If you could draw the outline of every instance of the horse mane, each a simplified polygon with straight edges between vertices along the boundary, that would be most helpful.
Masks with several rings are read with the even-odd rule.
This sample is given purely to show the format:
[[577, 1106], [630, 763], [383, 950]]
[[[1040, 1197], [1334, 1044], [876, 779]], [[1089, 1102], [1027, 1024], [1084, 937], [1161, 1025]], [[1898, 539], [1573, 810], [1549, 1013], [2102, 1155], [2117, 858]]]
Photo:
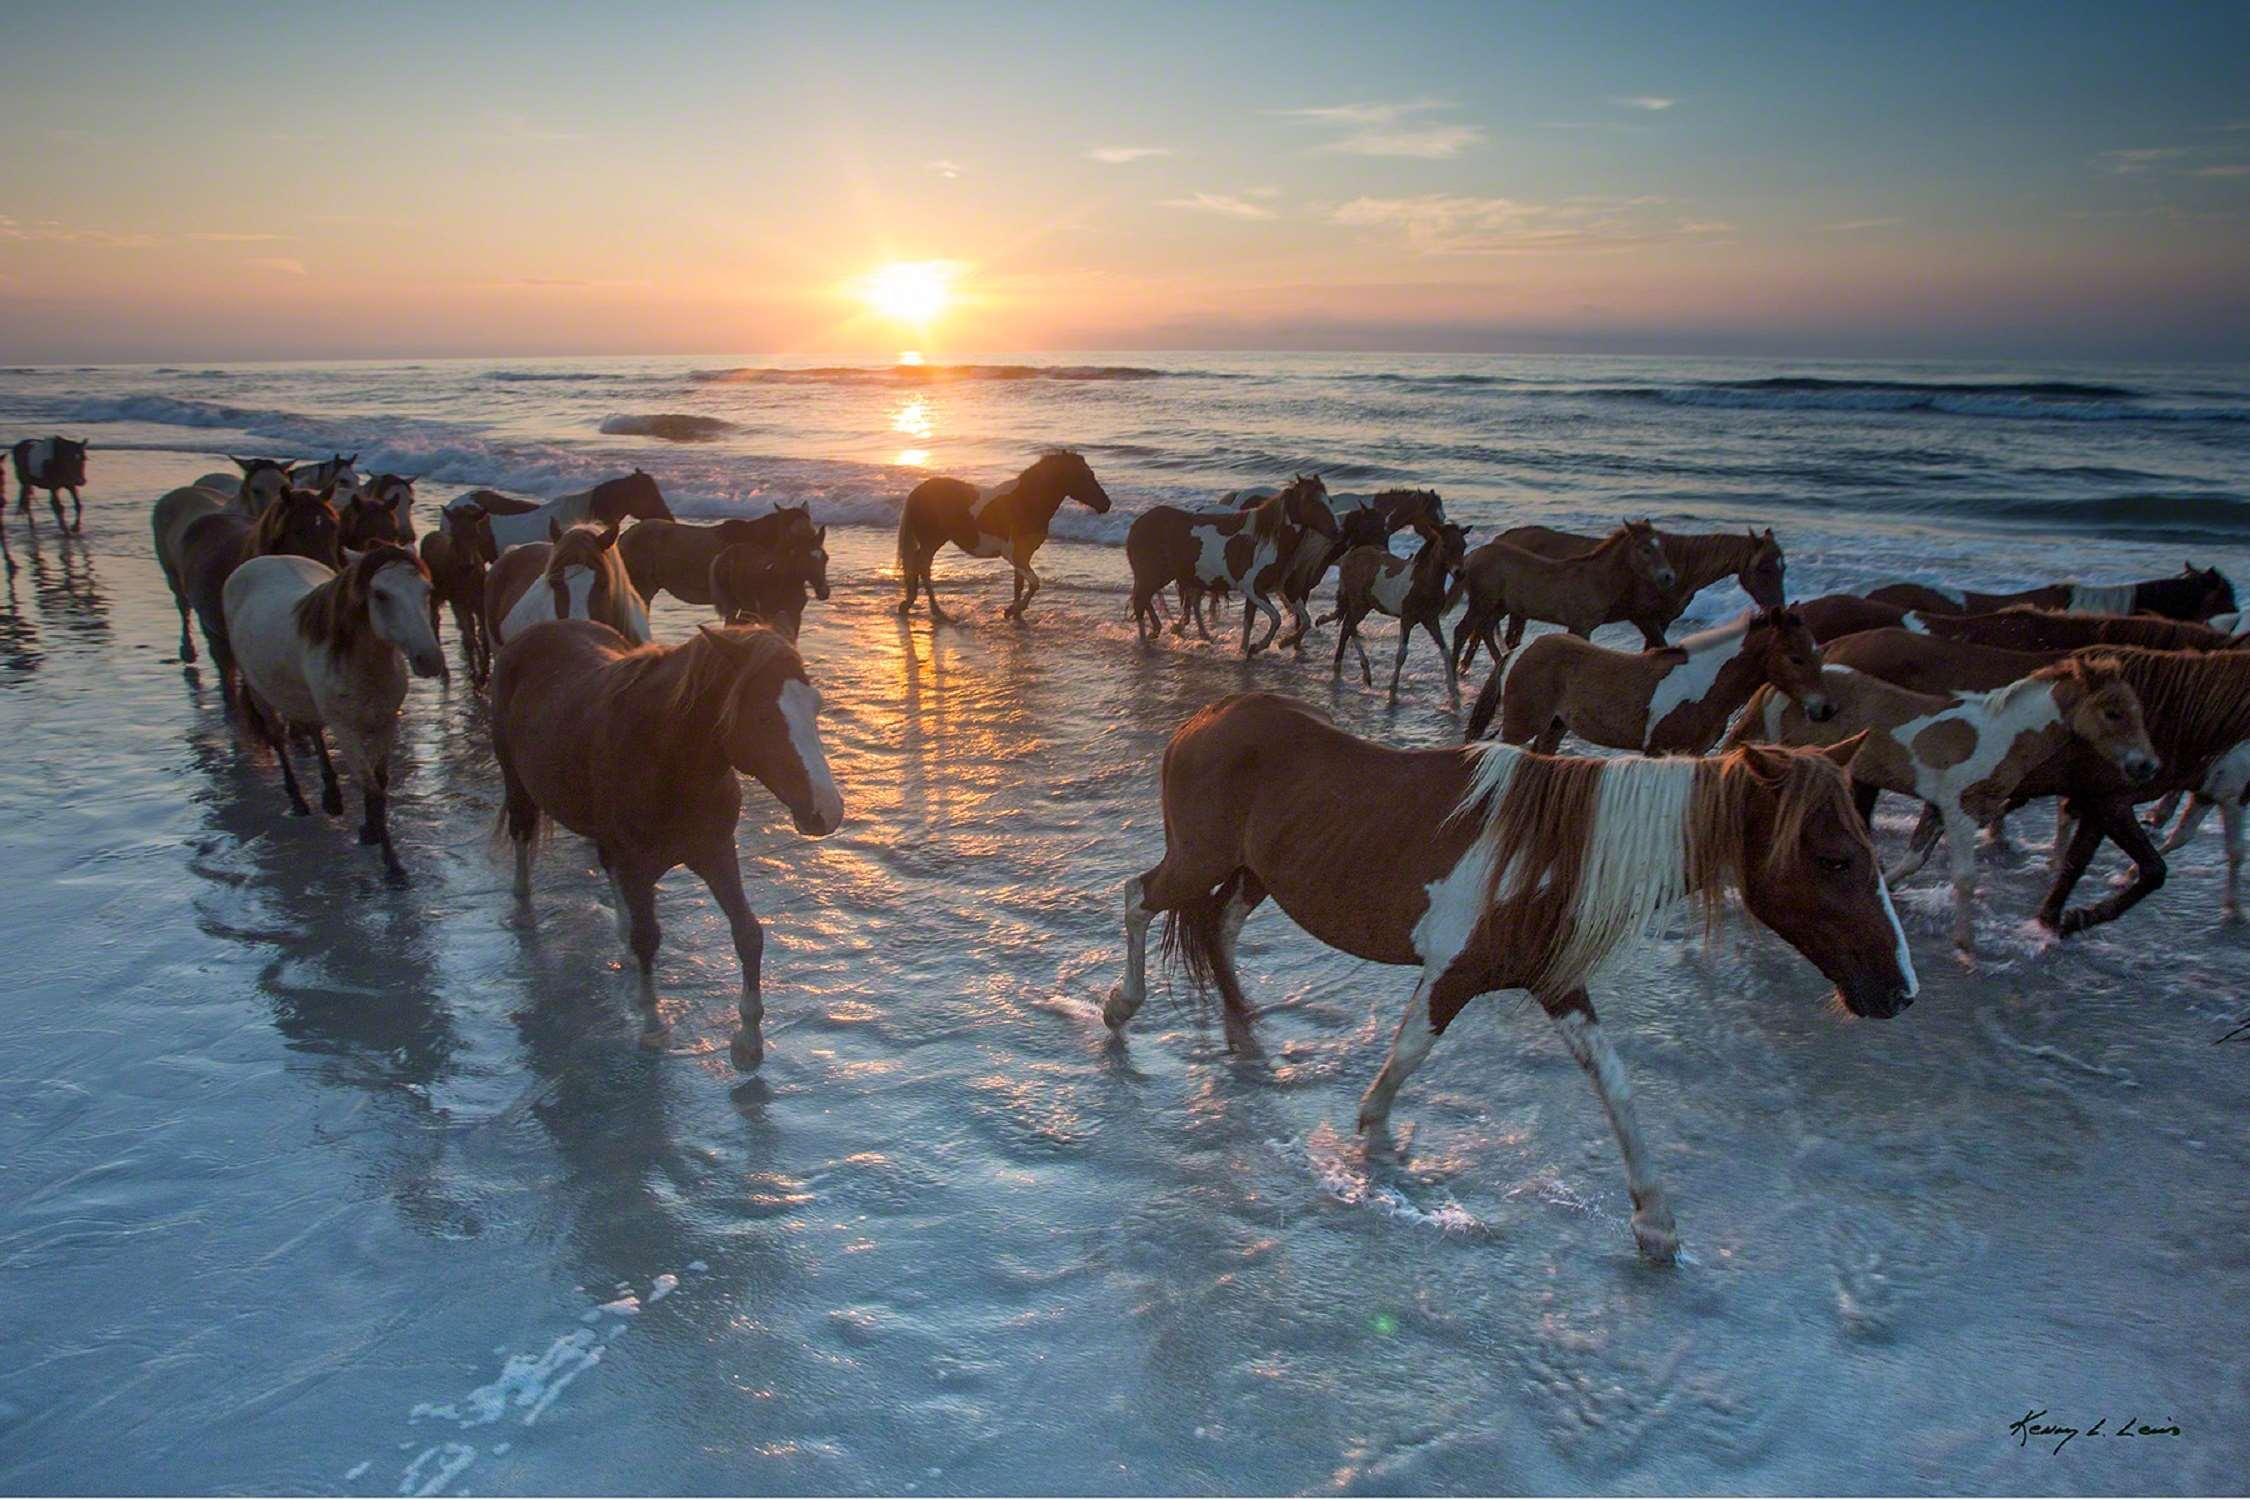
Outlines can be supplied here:
[[1770, 617], [1779, 617], [1783, 611], [1764, 610], [1753, 606], [1730, 619], [1685, 636], [1661, 649], [1679, 651], [1690, 657], [1740, 640], [1753, 628]]
[[553, 544], [544, 574], [549, 579], [559, 578], [564, 570], [572, 566], [589, 568], [599, 574], [605, 572], [604, 556], [611, 548], [605, 540], [607, 527], [581, 521], [565, 529]]
[[308, 499], [320, 504], [333, 512], [333, 508], [320, 492], [288, 487], [275, 497], [259, 514], [244, 542], [241, 556], [243, 560], [272, 553], [278, 549], [283, 538], [292, 507]]
[[2130, 647], [2090, 647], [2073, 654], [2073, 660], [2113, 661], [2141, 699], [2145, 722], [2153, 738], [2162, 737], [2158, 750], [2164, 761], [2196, 760], [2250, 739], [2250, 654], [2238, 652], [2179, 652]]
[[[709, 714], [723, 736], [734, 714], [733, 687], [745, 677], [760, 673], [777, 657], [797, 658], [796, 648], [778, 632], [764, 626], [731, 626], [704, 624], [689, 640], [673, 646], [652, 643], [634, 647], [617, 658], [622, 671], [608, 675], [602, 691], [620, 696], [644, 688], [653, 689], [658, 699], [652, 710], [659, 722], [683, 726]], [[712, 699], [726, 700], [714, 708]]]
[[417, 555], [403, 547], [385, 542], [367, 550], [340, 572], [299, 600], [293, 612], [299, 633], [307, 644], [347, 655], [356, 645], [367, 618], [367, 599], [373, 575], [387, 566], [407, 565], [427, 579], [428, 573]]

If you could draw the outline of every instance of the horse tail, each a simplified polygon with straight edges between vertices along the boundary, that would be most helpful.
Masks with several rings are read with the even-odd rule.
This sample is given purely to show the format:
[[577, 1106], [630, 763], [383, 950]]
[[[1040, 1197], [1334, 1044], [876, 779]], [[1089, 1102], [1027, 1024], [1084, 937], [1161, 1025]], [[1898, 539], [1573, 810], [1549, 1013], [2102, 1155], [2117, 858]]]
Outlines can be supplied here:
[[1464, 737], [1464, 743], [1472, 743], [1484, 738], [1501, 704], [1505, 661], [1494, 665], [1477, 696]]
[[1457, 571], [1449, 587], [1440, 610], [1441, 615], [1452, 612], [1469, 588], [1469, 575], [1465, 567]]
[[1230, 1009], [1237, 1007], [1240, 987], [1222, 939], [1224, 912], [1243, 887], [1244, 872], [1237, 868], [1215, 889], [1167, 912], [1159, 948], [1162, 963], [1182, 967], [1198, 997], [1207, 997], [1210, 988], [1218, 988]]

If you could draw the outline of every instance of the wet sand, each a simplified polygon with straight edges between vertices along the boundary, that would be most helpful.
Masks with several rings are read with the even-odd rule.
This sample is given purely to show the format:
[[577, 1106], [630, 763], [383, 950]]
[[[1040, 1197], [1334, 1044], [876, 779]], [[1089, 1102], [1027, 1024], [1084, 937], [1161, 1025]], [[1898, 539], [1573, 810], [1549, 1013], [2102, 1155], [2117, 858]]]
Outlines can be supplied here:
[[[1210, 698], [1252, 685], [1299, 693], [1366, 735], [1431, 744], [1458, 736], [1425, 647], [1396, 709], [1314, 658], [1241, 663], [1225, 650], [1135, 644], [1108, 549], [1058, 546], [1029, 628], [1003, 624], [1004, 575], [954, 557], [939, 580], [963, 625], [898, 622], [885, 535], [832, 531], [836, 596], [804, 631], [848, 823], [814, 843], [752, 787], [740, 838], [752, 902], [767, 925], [768, 1062], [744, 1081], [726, 1063], [735, 969], [721, 916], [684, 871], [659, 894], [673, 1052], [642, 1052], [603, 886], [579, 840], [554, 839], [539, 870], [536, 932], [517, 932], [485, 840], [498, 793], [479, 700], [462, 679], [412, 689], [393, 819], [414, 887], [390, 891], [347, 820], [287, 818], [273, 768], [237, 747], [211, 679], [174, 661], [175, 616], [147, 548], [146, 502], [213, 465], [194, 454], [102, 454], [83, 546], [9, 527], [24, 569], [0, 595], [0, 816], [13, 1025], [0, 1039], [0, 1289], [12, 1316], [0, 1378], [0, 1486], [23, 1491], [603, 1492], [1684, 1491], [2233, 1491], [2250, 1468], [2245, 1213], [2250, 1044], [2214, 1045], [2242, 1012], [2250, 937], [2219, 920], [2216, 829], [2174, 859], [2171, 885], [2120, 925], [2056, 946], [2027, 928], [2045, 850], [1986, 862], [1979, 973], [1948, 957], [1943, 877], [1928, 871], [1901, 899], [1925, 989], [1896, 1022], [1841, 1022], [1808, 964], [1748, 924], [1646, 944], [1599, 987], [1692, 1263], [1662, 1272], [1635, 1261], [1616, 1147], [1578, 1070], [1520, 996], [1479, 1001], [1400, 1098], [1398, 1155], [1370, 1159], [1350, 1129], [1411, 977], [1324, 951], [1268, 909], [1243, 936], [1266, 1055], [1233, 1059], [1197, 1004], [1157, 993], [1121, 1047], [1097, 1018], [1118, 965], [1117, 886], [1161, 852], [1154, 765], [1171, 728]], [[2064, 1423], [2178, 1423], [2182, 1436], [2018, 1447], [2007, 1426], [2037, 1408]], [[667, 600], [655, 627], [676, 640], [697, 616]]]

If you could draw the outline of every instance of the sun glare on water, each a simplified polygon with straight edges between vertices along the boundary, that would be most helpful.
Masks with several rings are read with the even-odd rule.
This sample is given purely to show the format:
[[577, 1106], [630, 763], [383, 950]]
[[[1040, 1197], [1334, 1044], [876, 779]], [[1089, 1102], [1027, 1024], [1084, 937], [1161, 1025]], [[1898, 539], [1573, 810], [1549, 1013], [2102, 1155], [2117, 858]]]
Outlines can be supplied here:
[[955, 274], [954, 264], [942, 261], [896, 262], [873, 271], [861, 284], [860, 297], [875, 312], [900, 323], [916, 327], [926, 327], [944, 313], [952, 301], [951, 283]]

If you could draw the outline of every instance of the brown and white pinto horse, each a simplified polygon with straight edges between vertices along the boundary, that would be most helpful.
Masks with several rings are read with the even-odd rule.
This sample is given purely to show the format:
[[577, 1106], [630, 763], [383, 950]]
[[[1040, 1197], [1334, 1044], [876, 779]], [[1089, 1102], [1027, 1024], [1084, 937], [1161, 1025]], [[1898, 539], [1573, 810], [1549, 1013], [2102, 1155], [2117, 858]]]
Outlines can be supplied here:
[[486, 580], [485, 625], [490, 639], [499, 646], [541, 621], [573, 618], [599, 620], [638, 645], [652, 640], [645, 601], [635, 591], [617, 552], [618, 528], [584, 523], [565, 529], [551, 524], [552, 542], [508, 547], [489, 571]]
[[1869, 591], [1867, 598], [1933, 614], [1971, 614], [1992, 612], [2019, 605], [2078, 613], [2111, 614], [2154, 614], [2177, 620], [2203, 620], [2237, 608], [2233, 586], [2217, 568], [2198, 569], [2189, 561], [2179, 575], [2123, 585], [2088, 585], [2072, 582], [2057, 583], [2005, 594], [1964, 591], [1943, 586], [1912, 583], [1891, 584]]
[[[1757, 607], [1779, 608], [1786, 600], [1784, 555], [1770, 528], [1741, 534], [1657, 532], [1658, 543], [1674, 570], [1674, 582], [1666, 587], [1638, 579], [1633, 590], [1615, 600], [1606, 623], [1629, 622], [1641, 631], [1649, 649], [1665, 645], [1668, 630], [1701, 590], [1732, 575]], [[1598, 546], [1603, 539], [1529, 524], [1502, 533], [1497, 540], [1554, 558], [1580, 556]], [[1457, 636], [1456, 646], [1462, 668], [1472, 660], [1481, 635]], [[1512, 619], [1504, 644], [1511, 652], [1522, 639], [1524, 620]]]
[[1509, 648], [1522, 638], [1521, 622], [1534, 619], [1558, 624], [1584, 638], [1650, 589], [1670, 590], [1679, 577], [1652, 522], [1628, 521], [1588, 551], [1559, 557], [1522, 548], [1498, 538], [1469, 551], [1447, 606], [1466, 596], [1469, 604], [1455, 632], [1456, 666], [1466, 665], [1469, 641], [1481, 640], [1496, 665], [1506, 658], [1493, 633], [1502, 616], [1509, 617]]
[[709, 526], [673, 521], [645, 521], [633, 527], [620, 541], [620, 552], [636, 591], [652, 603], [660, 592], [669, 592], [684, 603], [701, 607], [714, 604], [709, 589], [712, 567], [721, 552], [737, 545], [770, 551], [786, 546], [815, 546], [815, 529], [807, 506], [778, 506], [767, 515], [751, 518], [729, 518]]
[[497, 653], [492, 684], [492, 741], [506, 788], [499, 828], [515, 845], [515, 897], [528, 908], [533, 847], [543, 817], [592, 840], [611, 882], [619, 929], [636, 962], [644, 1044], [661, 1046], [668, 1035], [653, 983], [653, 962], [660, 940], [654, 889], [664, 874], [683, 862], [707, 885], [729, 923], [741, 970], [738, 1029], [729, 1049], [735, 1067], [747, 1071], [762, 1061], [762, 930], [744, 895], [735, 840], [741, 805], [740, 774], [756, 777], [791, 813], [799, 832], [820, 837], [838, 828], [844, 811], [817, 729], [819, 699], [794, 648], [771, 630], [704, 628], [679, 647], [634, 646], [606, 625], [569, 619], [536, 625]]
[[1370, 612], [1381, 612], [1401, 621], [1389, 692], [1395, 697], [1414, 631], [1422, 628], [1436, 644], [1445, 668], [1449, 696], [1458, 704], [1459, 682], [1441, 624], [1451, 575], [1465, 560], [1467, 528], [1452, 523], [1415, 523], [1423, 544], [1412, 560], [1394, 555], [1386, 544], [1358, 546], [1345, 555], [1340, 568], [1335, 611], [1319, 623], [1341, 620], [1331, 675], [1340, 675], [1346, 643], [1357, 649], [1365, 685], [1373, 685], [1368, 656], [1359, 636], [1359, 625]]
[[[47, 489], [57, 527], [66, 527], [59, 494], [67, 488], [73, 499], [73, 518], [66, 529], [82, 532], [82, 502], [79, 489], [86, 483], [85, 465], [90, 442], [65, 439], [58, 435], [43, 439], [26, 439], [12, 445], [11, 456], [19, 489], [18, 511], [32, 516], [33, 489]], [[0, 507], [4, 507], [6, 497], [0, 493]]]
[[1502, 741], [1553, 754], [1566, 728], [1592, 744], [1650, 754], [1702, 754], [1715, 744], [1754, 692], [1770, 684], [1817, 722], [1831, 719], [1834, 710], [1822, 685], [1820, 648], [1793, 609], [1748, 611], [1735, 620], [1685, 638], [1675, 645], [1634, 653], [1609, 650], [1562, 632], [1536, 638], [1503, 668], [1492, 672], [1477, 701], [1464, 739], [1480, 739], [1500, 704]]
[[[1274, 641], [1282, 619], [1268, 594], [1280, 588], [1287, 565], [1308, 538], [1333, 539], [1338, 528], [1333, 514], [1318, 496], [1317, 479], [1295, 483], [1248, 510], [1196, 514], [1161, 505], [1136, 518], [1128, 533], [1126, 551], [1134, 582], [1129, 605], [1143, 639], [1152, 639], [1161, 625], [1154, 602], [1164, 588], [1178, 585], [1185, 617], [1201, 622], [1197, 609], [1201, 594], [1222, 585], [1242, 593], [1245, 603], [1241, 653], [1252, 656]], [[1270, 619], [1266, 635], [1252, 646], [1252, 622], [1259, 611]]]
[[1066, 499], [1075, 499], [1098, 514], [1109, 512], [1112, 503], [1084, 458], [1075, 451], [1059, 450], [1042, 455], [1015, 478], [987, 494], [962, 480], [934, 476], [911, 490], [902, 508], [897, 545], [905, 592], [897, 612], [909, 614], [918, 590], [927, 591], [933, 621], [948, 619], [936, 598], [930, 567], [935, 554], [948, 542], [974, 557], [1006, 557], [1014, 571], [1014, 598], [1003, 617], [1020, 620], [1042, 584], [1030, 561], [1047, 537], [1054, 515]]
[[[1938, 814], [1946, 838], [1954, 898], [1954, 944], [1965, 959], [1974, 953], [1975, 829], [2002, 815], [2025, 778], [2077, 741], [2138, 785], [2159, 770], [2137, 695], [2112, 658], [2071, 657], [1992, 691], [1940, 695], [1920, 694], [1845, 667], [1828, 667], [1823, 674], [1837, 711], [1827, 723], [1814, 723], [1779, 695], [1766, 690], [1752, 700], [1732, 739], [1816, 747], [1866, 732], [1848, 769], [1862, 805], [1871, 811], [1875, 789], [1917, 798]], [[1927, 845], [1886, 872], [1893, 885], [1915, 874], [1926, 858]]]
[[1548, 758], [1500, 745], [1402, 751], [1352, 737], [1309, 706], [1269, 694], [1246, 694], [1207, 706], [1173, 736], [1162, 761], [1164, 860], [1124, 888], [1125, 974], [1103, 1008], [1108, 1024], [1121, 1030], [1146, 1000], [1146, 930], [1158, 914], [1170, 917], [1165, 943], [1221, 992], [1234, 1039], [1246, 1042], [1249, 1010], [1234, 968], [1234, 944], [1246, 917], [1269, 896], [1314, 938], [1363, 959], [1422, 971], [1388, 1057], [1359, 1110], [1363, 1131], [1384, 1126], [1397, 1092], [1467, 1002], [1493, 990], [1528, 988], [1554, 1021], [1606, 1108], [1624, 1158], [1641, 1253], [1668, 1262], [1678, 1247], [1672, 1212], [1641, 1142], [1623, 1068], [1599, 1025], [1586, 987], [1612, 952], [1676, 903], [1695, 900], [1714, 918], [1728, 890], [1826, 975], [1851, 1013], [1888, 1018], [1907, 1007], [1917, 990], [1911, 957], [1839, 767], [1821, 754], [1749, 746], [1718, 758]]

